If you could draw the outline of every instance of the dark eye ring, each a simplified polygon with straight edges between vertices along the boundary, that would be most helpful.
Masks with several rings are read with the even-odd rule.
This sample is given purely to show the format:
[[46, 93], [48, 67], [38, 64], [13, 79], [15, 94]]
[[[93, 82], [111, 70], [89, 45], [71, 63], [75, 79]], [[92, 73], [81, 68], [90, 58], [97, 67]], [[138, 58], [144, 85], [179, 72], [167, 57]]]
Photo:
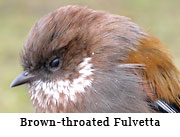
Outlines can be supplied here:
[[61, 61], [59, 57], [57, 57], [53, 59], [49, 64], [50, 69], [56, 70], [57, 69], [58, 69], [61, 63], [60, 61]]

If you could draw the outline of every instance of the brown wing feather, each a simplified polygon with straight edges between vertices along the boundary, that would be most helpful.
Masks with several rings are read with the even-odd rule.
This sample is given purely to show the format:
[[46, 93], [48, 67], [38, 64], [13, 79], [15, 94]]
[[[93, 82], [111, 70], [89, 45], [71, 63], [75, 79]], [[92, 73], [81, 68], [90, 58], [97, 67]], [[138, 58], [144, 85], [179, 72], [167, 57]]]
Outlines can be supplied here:
[[180, 107], [180, 73], [173, 63], [170, 56], [166, 51], [166, 46], [165, 46], [157, 39], [153, 37], [148, 37], [150, 38], [145, 38], [140, 41], [140, 45], [138, 47], [136, 51], [132, 51], [129, 55], [129, 62], [127, 63], [132, 63], [145, 64], [145, 68], [143, 73], [140, 74], [145, 80], [147, 83], [147, 85], [142, 85], [145, 87], [145, 91], [150, 95], [153, 100], [162, 99], [163, 99], [168, 103], [174, 103], [178, 106]]

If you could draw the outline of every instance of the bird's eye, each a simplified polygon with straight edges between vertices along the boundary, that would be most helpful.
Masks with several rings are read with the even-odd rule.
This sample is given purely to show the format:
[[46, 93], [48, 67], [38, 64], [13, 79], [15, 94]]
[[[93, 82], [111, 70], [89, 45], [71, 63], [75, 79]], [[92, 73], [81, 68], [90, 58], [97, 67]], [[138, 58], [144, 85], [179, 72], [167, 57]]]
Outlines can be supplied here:
[[53, 59], [49, 64], [50, 69], [53, 70], [57, 70], [60, 66], [60, 58], [56, 57], [58, 58]]

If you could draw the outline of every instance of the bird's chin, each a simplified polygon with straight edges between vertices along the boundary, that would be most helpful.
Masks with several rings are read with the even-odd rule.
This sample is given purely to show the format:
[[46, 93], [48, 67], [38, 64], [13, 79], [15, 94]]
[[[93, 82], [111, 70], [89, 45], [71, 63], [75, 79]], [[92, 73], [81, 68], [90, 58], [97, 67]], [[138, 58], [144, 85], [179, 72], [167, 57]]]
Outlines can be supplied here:
[[[79, 101], [72, 101], [68, 96], [63, 93], [59, 93], [59, 100], [58, 100], [52, 95], [53, 96], [49, 95], [46, 95], [44, 91], [39, 91], [39, 94], [35, 97], [31, 94], [31, 100], [36, 110], [36, 112], [49, 113], [57, 113], [72, 112], [76, 112], [79, 111], [75, 108], [77, 108], [77, 102]], [[77, 100], [78, 96], [78, 95], [75, 95]], [[30, 91], [31, 93], [34, 92], [35, 91]]]
[[[72, 112], [71, 108], [73, 108], [74, 110], [76, 103], [77, 105], [78, 96], [81, 94], [79, 93], [72, 93], [71, 95], [70, 91], [64, 91], [68, 89], [62, 88], [63, 86], [60, 87], [63, 89], [58, 89], [60, 88], [56, 85], [51, 84], [53, 83], [44, 83], [38, 82], [39, 84], [35, 86], [34, 85], [29, 86], [29, 92], [33, 105], [35, 108], [37, 112]], [[74, 109], [73, 107], [74, 105]]]
[[[91, 87], [91, 82], [93, 82], [89, 79], [78, 78], [71, 82], [72, 81], [67, 80], [63, 80], [52, 82], [35, 81], [28, 85], [29, 89], [29, 93], [34, 107], [35, 107], [37, 112], [78, 112], [78, 104], [82, 104], [84, 94], [85, 94], [87, 88], [90, 87]], [[83, 108], [82, 105], [81, 108]]]

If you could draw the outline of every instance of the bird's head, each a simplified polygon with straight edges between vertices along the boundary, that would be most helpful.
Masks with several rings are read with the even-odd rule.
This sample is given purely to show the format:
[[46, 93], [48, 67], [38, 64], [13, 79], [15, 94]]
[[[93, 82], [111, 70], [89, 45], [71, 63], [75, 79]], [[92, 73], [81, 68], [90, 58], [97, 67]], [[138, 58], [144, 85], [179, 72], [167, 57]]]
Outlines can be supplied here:
[[[105, 103], [110, 111], [110, 109], [114, 96], [119, 96], [119, 90], [131, 84], [129, 91], [133, 90], [134, 88], [139, 89], [137, 82], [139, 80], [132, 74], [126, 71], [127, 66], [119, 63], [127, 61], [128, 52], [135, 49], [135, 47], [139, 44], [139, 40], [146, 35], [137, 25], [131, 22], [127, 18], [99, 11], [95, 11], [86, 7], [66, 6], [55, 11], [41, 18], [33, 27], [29, 33], [21, 55], [22, 65], [25, 71], [12, 82], [11, 87], [18, 86], [18, 85], [27, 84], [29, 88], [29, 94], [34, 105], [39, 112], [79, 112], [87, 109], [87, 104], [90, 104], [89, 108], [97, 108], [98, 105]], [[108, 94], [112, 99], [108, 101], [105, 94]], [[118, 90], [113, 92], [111, 94], [110, 90]], [[133, 77], [136, 82], [133, 85]], [[117, 88], [116, 85], [123, 85]], [[128, 77], [131, 77], [132, 81], [128, 79]], [[103, 99], [99, 102], [97, 101], [101, 98]], [[103, 107], [102, 111], [107, 108]], [[88, 109], [87, 113], [92, 110]], [[130, 81], [127, 83], [123, 83], [126, 81]], [[118, 79], [121, 75], [121, 80]]]

